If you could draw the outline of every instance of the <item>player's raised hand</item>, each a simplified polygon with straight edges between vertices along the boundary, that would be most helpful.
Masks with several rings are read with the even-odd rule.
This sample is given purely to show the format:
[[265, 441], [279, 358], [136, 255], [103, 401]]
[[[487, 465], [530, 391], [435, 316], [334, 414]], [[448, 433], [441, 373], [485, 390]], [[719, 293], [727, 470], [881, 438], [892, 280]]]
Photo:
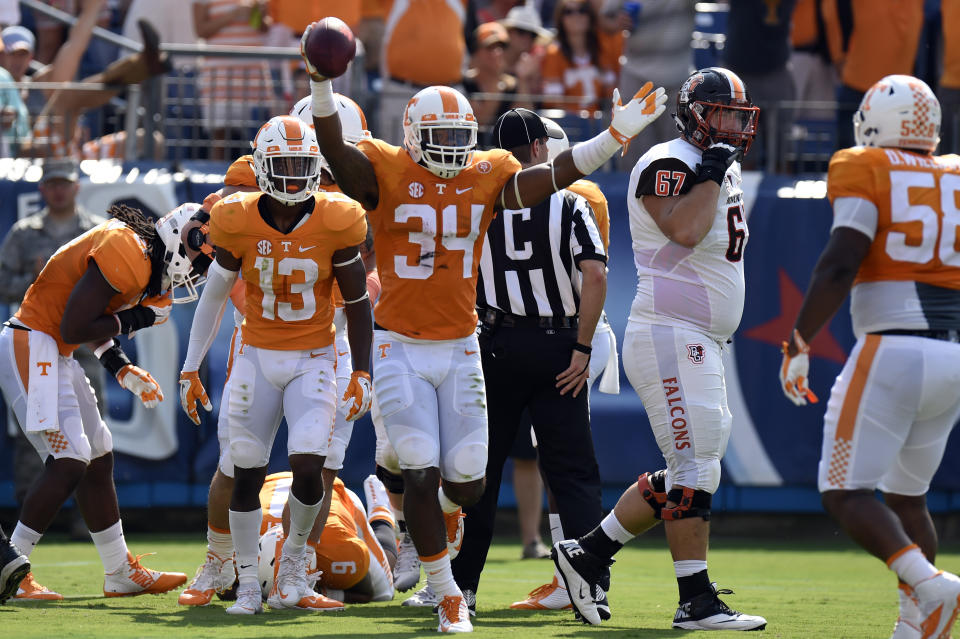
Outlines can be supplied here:
[[655, 120], [664, 112], [667, 99], [665, 91], [662, 86], [653, 91], [653, 83], [648, 81], [633, 97], [628, 103], [623, 104], [618, 89], [614, 89], [613, 97], [612, 120], [609, 129], [611, 133], [624, 147], [624, 153], [630, 141], [634, 137]]
[[180, 375], [179, 386], [180, 384], [180, 397], [181, 407], [195, 425], [200, 425], [200, 418], [196, 405], [198, 400], [207, 412], [212, 411], [212, 405], [200, 379], [197, 371], [182, 371]]
[[364, 371], [353, 371], [347, 388], [340, 401], [340, 409], [344, 414], [347, 421], [355, 421], [368, 411], [372, 400], [372, 388], [370, 374]]
[[783, 356], [779, 376], [783, 392], [791, 402], [799, 406], [806, 405], [808, 401], [815, 404], [820, 400], [807, 385], [809, 366], [809, 347], [800, 335], [798, 331], [794, 330], [793, 340], [798, 352], [793, 356], [789, 355], [789, 344], [785, 341], [782, 346]]
[[132, 364], [127, 364], [120, 369], [116, 376], [118, 383], [139, 398], [146, 408], [155, 408], [164, 397], [159, 385], [152, 375], [145, 370]]
[[328, 79], [321, 74], [310, 60], [306, 51], [307, 44], [312, 30], [318, 23], [314, 22], [307, 26], [302, 35], [300, 42], [300, 52], [305, 64], [307, 72], [311, 79], [317, 82], [319, 82]]

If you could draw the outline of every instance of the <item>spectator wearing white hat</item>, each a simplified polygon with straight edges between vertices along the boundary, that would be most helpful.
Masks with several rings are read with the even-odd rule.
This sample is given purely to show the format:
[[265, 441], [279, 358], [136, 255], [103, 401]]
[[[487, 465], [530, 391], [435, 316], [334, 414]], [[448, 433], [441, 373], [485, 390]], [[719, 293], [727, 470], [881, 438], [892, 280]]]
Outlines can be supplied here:
[[517, 94], [538, 94], [542, 92], [541, 64], [546, 51], [546, 46], [553, 37], [552, 32], [544, 28], [539, 14], [532, 5], [524, 4], [511, 9], [500, 23], [508, 30], [509, 42], [505, 54], [507, 72], [517, 79]]

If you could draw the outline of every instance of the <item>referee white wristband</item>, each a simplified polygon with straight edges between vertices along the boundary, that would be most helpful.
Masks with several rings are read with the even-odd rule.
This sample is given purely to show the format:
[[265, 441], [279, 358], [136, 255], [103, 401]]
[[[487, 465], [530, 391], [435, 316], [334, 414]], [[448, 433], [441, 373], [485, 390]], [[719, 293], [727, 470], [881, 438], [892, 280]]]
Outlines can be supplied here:
[[610, 133], [609, 128], [605, 130], [593, 138], [573, 146], [571, 150], [574, 163], [578, 171], [585, 175], [589, 175], [601, 167], [621, 148], [621, 143]]
[[329, 117], [337, 112], [331, 80], [327, 79], [317, 82], [311, 79], [310, 82], [312, 102], [312, 112], [314, 117]]

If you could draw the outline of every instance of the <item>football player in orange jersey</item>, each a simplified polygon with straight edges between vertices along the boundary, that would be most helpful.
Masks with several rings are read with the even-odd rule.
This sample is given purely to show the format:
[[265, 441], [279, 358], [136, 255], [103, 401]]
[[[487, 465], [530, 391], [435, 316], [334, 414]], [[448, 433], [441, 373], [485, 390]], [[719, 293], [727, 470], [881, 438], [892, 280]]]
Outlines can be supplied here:
[[[324, 526], [318, 519], [308, 538], [308, 571], [311, 580], [320, 580], [325, 594], [350, 603], [392, 600], [394, 593], [391, 568], [396, 560], [395, 521], [390, 510], [384, 485], [372, 474], [364, 482], [367, 510], [356, 494], [346, 488], [341, 480], [335, 479], [331, 488], [331, 506]], [[287, 504], [291, 482], [291, 473], [277, 473], [268, 476], [260, 493], [261, 506], [264, 512], [260, 545], [260, 585], [265, 597], [273, 587], [277, 559], [281, 554], [281, 547], [289, 530], [289, 512]]]
[[[817, 263], [791, 336], [785, 343], [780, 378], [786, 396], [798, 406], [817, 401], [807, 382], [811, 341], [851, 293], [851, 315], [857, 342], [833, 386], [826, 411], [818, 481], [824, 507], [865, 550], [885, 562], [899, 577], [900, 615], [892, 638], [948, 637], [959, 609], [960, 578], [936, 569], [937, 536], [926, 505], [926, 492], [943, 456], [949, 434], [960, 415], [960, 247], [957, 230], [960, 219], [960, 155], [935, 156], [941, 121], [941, 107], [927, 84], [911, 76], [895, 75], [882, 78], [866, 93], [853, 119], [856, 147], [836, 151], [828, 167], [827, 193], [835, 211], [832, 233]], [[878, 488], [883, 494], [883, 503], [874, 497]]]
[[[323, 493], [321, 472], [328, 448], [337, 403], [331, 287], [335, 277], [344, 298], [354, 370], [342, 400], [349, 421], [364, 415], [370, 404], [369, 362], [371, 327], [365, 271], [359, 251], [368, 231], [360, 205], [339, 193], [317, 193], [319, 151], [313, 130], [292, 116], [279, 116], [265, 123], [254, 141], [254, 166], [261, 193], [236, 193], [214, 204], [208, 230], [217, 253], [194, 318], [186, 361], [200, 362], [215, 334], [230, 290], [239, 270], [246, 285], [242, 349], [233, 365], [228, 406], [230, 453], [234, 467], [234, 485], [229, 515], [239, 578], [237, 602], [226, 611], [231, 614], [255, 614], [262, 611], [260, 589], [257, 583], [257, 541], [262, 514], [257, 496], [264, 480], [269, 453], [282, 416], [287, 418], [289, 462], [294, 475], [290, 498], [291, 533], [284, 546], [275, 587], [268, 601], [273, 608], [326, 609], [335, 603], [313, 592], [306, 583], [305, 542], [320, 510]], [[184, 373], [195, 373], [196, 368], [184, 367]]]
[[[220, 458], [208, 494], [208, 546], [205, 561], [177, 601], [182, 605], [209, 605], [215, 592], [227, 600], [234, 595], [229, 592], [235, 583], [234, 551], [229, 526], [229, 505], [233, 487], [233, 465], [229, 452], [229, 430], [226, 424], [226, 412], [222, 412], [223, 419], [218, 421], [218, 438], [220, 442]], [[347, 421], [343, 410], [338, 407], [335, 425], [323, 471], [324, 499], [318, 520], [325, 521], [330, 505], [330, 490], [337, 472], [342, 466], [345, 453], [352, 432], [353, 422]], [[220, 199], [237, 192], [259, 191], [252, 155], [243, 155], [231, 164], [224, 179], [224, 186], [205, 200], [204, 208], [210, 208]], [[192, 421], [199, 426], [200, 420], [196, 405], [198, 400], [208, 412], [212, 407], [197, 374], [199, 363], [188, 360], [181, 375], [181, 405]], [[334, 282], [337, 369], [338, 388], [346, 389], [349, 384], [352, 368], [342, 297]], [[343, 125], [344, 139], [351, 143], [370, 136], [363, 112], [354, 101], [337, 94], [338, 111]], [[227, 378], [222, 397], [229, 397], [231, 367], [243, 345], [240, 327], [243, 320], [244, 282], [239, 278], [229, 294], [235, 308], [234, 315], [235, 325], [227, 368]], [[380, 286], [373, 261], [372, 241], [369, 233], [362, 247], [362, 256], [367, 272], [367, 287], [371, 303], [377, 298]], [[311, 126], [309, 95], [295, 104], [290, 113]], [[325, 191], [338, 191], [332, 177], [321, 158], [318, 188]], [[203, 220], [209, 222], [209, 213]]]
[[[395, 147], [378, 140], [362, 140], [356, 147], [343, 143], [332, 86], [303, 55], [311, 80], [312, 110], [322, 152], [343, 192], [360, 203], [370, 216], [383, 292], [375, 308], [376, 395], [389, 437], [400, 460], [405, 486], [404, 508], [407, 525], [427, 573], [428, 583], [438, 596], [439, 632], [472, 632], [466, 600], [452, 577], [449, 551], [457, 551], [462, 533], [460, 506], [475, 503], [482, 493], [487, 441], [484, 385], [476, 335], [477, 317], [475, 310], [478, 257], [487, 226], [498, 209], [525, 209], [601, 166], [664, 110], [665, 93], [649, 84], [624, 106], [615, 91], [612, 125], [606, 131], [562, 154], [552, 163], [525, 169], [506, 151], [476, 151], [477, 124], [468, 100], [453, 88], [436, 86], [422, 90], [410, 100], [404, 114], [404, 147]], [[304, 32], [301, 49], [309, 38], [313, 25]]]
[[[190, 221], [199, 205], [187, 203], [154, 224], [139, 211], [119, 204], [108, 211], [113, 217], [63, 246], [52, 256], [26, 294], [19, 309], [0, 333], [0, 388], [31, 443], [46, 462], [44, 471], [28, 493], [11, 540], [26, 556], [30, 554], [64, 502], [74, 492], [105, 569], [104, 594], [109, 597], [165, 592], [185, 583], [186, 575], [147, 570], [129, 553], [123, 535], [113, 478], [112, 437], [99, 413], [95, 396], [73, 353], [79, 344], [91, 343], [106, 369], [150, 409], [164, 398], [159, 385], [143, 368], [133, 365], [113, 339], [167, 320], [173, 302], [196, 300], [195, 284], [210, 262], [204, 254], [186, 248], [184, 238], [195, 222]], [[21, 583], [17, 598], [62, 599], [62, 595], [42, 587], [29, 574]], [[185, 287], [188, 295], [174, 298], [172, 288]]]

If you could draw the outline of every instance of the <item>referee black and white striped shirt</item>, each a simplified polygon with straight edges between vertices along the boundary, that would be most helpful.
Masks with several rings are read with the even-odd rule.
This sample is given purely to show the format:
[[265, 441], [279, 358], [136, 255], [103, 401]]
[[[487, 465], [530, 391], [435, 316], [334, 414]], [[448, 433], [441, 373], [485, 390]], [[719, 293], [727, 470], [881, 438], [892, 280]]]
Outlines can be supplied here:
[[567, 190], [561, 190], [531, 209], [505, 210], [494, 218], [485, 237], [480, 264], [477, 292], [477, 305], [515, 315], [533, 317], [574, 317], [578, 315], [581, 285], [579, 262], [585, 259], [599, 260], [605, 263], [607, 259], [593, 211], [585, 199]]

